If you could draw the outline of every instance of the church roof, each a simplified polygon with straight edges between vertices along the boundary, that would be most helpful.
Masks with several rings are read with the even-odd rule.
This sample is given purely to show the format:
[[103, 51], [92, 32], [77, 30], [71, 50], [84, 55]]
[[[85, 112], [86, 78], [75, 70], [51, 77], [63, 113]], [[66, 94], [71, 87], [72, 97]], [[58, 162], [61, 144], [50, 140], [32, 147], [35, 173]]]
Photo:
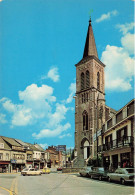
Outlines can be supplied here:
[[84, 58], [88, 56], [94, 56], [98, 58], [98, 57], [95, 41], [93, 31], [91, 23], [91, 19], [90, 18], [89, 23], [87, 34], [85, 46], [84, 50], [83, 57]]

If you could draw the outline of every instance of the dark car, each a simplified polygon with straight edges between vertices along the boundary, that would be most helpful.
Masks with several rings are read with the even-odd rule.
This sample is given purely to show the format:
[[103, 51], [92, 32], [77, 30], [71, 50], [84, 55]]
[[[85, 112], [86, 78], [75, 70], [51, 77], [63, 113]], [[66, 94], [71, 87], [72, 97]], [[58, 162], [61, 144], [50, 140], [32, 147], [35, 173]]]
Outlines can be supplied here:
[[108, 178], [107, 174], [108, 172], [103, 168], [105, 167], [93, 167], [92, 173], [91, 171], [89, 174], [91, 178], [97, 178], [101, 181], [103, 179], [107, 179]]

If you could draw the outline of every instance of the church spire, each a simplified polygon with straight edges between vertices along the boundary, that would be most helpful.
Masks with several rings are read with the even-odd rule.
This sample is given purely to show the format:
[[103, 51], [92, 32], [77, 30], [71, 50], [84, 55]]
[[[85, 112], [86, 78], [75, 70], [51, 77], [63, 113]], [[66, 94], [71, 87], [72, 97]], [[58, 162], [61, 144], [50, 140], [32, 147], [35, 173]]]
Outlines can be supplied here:
[[98, 56], [96, 46], [93, 32], [91, 23], [91, 19], [90, 17], [89, 24], [87, 35], [85, 46], [83, 56], [83, 58], [89, 56], [96, 56], [98, 59]]

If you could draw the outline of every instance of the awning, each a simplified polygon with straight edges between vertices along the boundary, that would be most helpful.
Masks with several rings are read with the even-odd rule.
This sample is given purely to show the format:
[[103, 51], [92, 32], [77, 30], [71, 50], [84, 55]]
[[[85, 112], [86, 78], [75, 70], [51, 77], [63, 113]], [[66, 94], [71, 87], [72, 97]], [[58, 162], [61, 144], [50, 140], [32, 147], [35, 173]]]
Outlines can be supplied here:
[[5, 165], [11, 163], [9, 162], [0, 162], [0, 164], [1, 164]]

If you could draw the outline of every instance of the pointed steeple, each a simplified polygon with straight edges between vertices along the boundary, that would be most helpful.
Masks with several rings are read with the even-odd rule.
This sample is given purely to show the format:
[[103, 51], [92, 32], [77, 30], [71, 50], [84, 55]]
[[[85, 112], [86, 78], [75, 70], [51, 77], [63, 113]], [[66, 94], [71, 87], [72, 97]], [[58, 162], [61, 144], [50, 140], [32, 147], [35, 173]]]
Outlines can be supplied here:
[[93, 31], [91, 23], [91, 19], [90, 17], [89, 23], [87, 35], [85, 46], [83, 56], [83, 58], [89, 56], [96, 56], [98, 59], [98, 57], [95, 41]]

